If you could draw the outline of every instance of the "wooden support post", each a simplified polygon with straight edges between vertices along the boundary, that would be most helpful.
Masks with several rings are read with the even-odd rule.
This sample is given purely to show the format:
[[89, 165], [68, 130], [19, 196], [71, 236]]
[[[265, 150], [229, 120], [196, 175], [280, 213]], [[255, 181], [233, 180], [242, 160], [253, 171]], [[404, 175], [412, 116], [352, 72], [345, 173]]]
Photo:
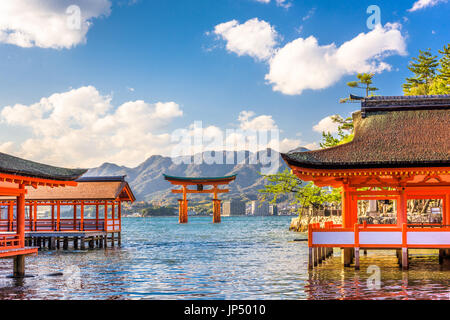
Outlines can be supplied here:
[[215, 198], [214, 200], [213, 198], [213, 223], [220, 223], [221, 221], [221, 200]]
[[445, 255], [445, 249], [439, 249], [439, 264], [443, 264], [444, 259]]
[[310, 269], [310, 270], [314, 268], [314, 259], [313, 248], [309, 247], [308, 252], [308, 269]]
[[[17, 231], [16, 231], [19, 238], [19, 242], [21, 247], [25, 247], [25, 194], [23, 193], [17, 197], [16, 219], [17, 221]], [[20, 189], [25, 190], [25, 188], [23, 184], [22, 183], [19, 187]]]
[[84, 231], [84, 201], [81, 201], [80, 216], [80, 231]]
[[107, 248], [108, 247], [107, 242], [107, 235], [106, 233], [103, 237], [104, 241], [104, 248]]
[[115, 234], [113, 231], [111, 234], [111, 246], [114, 247], [115, 245]]
[[319, 257], [319, 248], [315, 247], [314, 248], [314, 266], [318, 266], [320, 262]]
[[13, 276], [16, 277], [24, 277], [25, 275], [25, 255], [18, 255], [14, 257], [14, 261], [13, 264], [14, 264], [13, 271]]
[[50, 237], [49, 245], [49, 249], [54, 250], [56, 249], [56, 245], [57, 239], [56, 237]]
[[99, 236], [99, 241], [98, 239], [99, 242], [98, 248], [99, 246], [99, 248], [103, 248], [104, 240], [103, 241], [103, 236]]
[[402, 226], [402, 269], [404, 270], [408, 270], [409, 266], [408, 256], [407, 237], [407, 225], [405, 222]]
[[352, 248], [342, 248], [341, 251], [341, 259], [342, 263], [345, 267], [349, 267], [351, 264], [351, 260]]
[[359, 252], [360, 250], [359, 245], [359, 227], [358, 223], [355, 223], [354, 226], [354, 248], [355, 266], [355, 270], [359, 270], [360, 266], [360, 261]]
[[99, 205], [97, 202], [95, 211], [96, 213], [96, 230], [100, 230], [99, 225]]
[[78, 237], [73, 237], [73, 245], [74, 249], [78, 249]]
[[405, 188], [402, 187], [400, 193], [398, 197], [397, 212], [397, 226], [401, 228], [403, 224], [407, 224], [407, 199], [405, 191]]
[[59, 249], [60, 249], [60, 238], [58, 237], [56, 237], [56, 248]]
[[360, 268], [360, 249], [361, 248], [357, 247], [355, 249], [355, 270], [359, 270]]
[[73, 205], [73, 230], [77, 230], [76, 224], [77, 218], [77, 205]]
[[105, 201], [104, 206], [104, 226], [103, 231], [107, 231], [108, 229], [108, 205], [107, 201]]
[[10, 201], [8, 205], [8, 231], [13, 231], [14, 212], [14, 202], [12, 201]]
[[94, 249], [95, 248], [94, 237], [91, 237], [89, 240], [89, 247], [90, 249]]
[[63, 242], [63, 250], [68, 250], [68, 244], [69, 240], [68, 242], [68, 237], [64, 237]]
[[121, 243], [121, 239], [120, 235], [121, 229], [121, 222], [122, 208], [122, 204], [120, 200], [118, 203], [118, 212], [119, 228], [119, 237], [118, 241], [120, 242], [118, 244], [120, 247]]
[[81, 250], [85, 250], [85, 237], [83, 236], [81, 237], [80, 238], [80, 246]]
[[51, 222], [52, 230], [54, 230], [55, 218], [55, 207], [53, 203], [51, 206]]
[[33, 203], [33, 230], [37, 231], [37, 203], [35, 200]]
[[118, 246], [121, 246], [121, 232], [118, 232]]
[[56, 227], [56, 231], [60, 231], [60, 201], [57, 201], [57, 218]]

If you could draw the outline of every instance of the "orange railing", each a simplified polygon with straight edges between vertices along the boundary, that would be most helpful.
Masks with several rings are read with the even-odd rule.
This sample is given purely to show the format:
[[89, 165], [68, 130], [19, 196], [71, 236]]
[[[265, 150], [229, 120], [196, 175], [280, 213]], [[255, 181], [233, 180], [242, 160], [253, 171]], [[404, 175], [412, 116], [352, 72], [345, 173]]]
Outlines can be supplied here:
[[[121, 223], [120, 219], [107, 219], [107, 230], [105, 230], [105, 223], [103, 219], [84, 219], [82, 223], [80, 219], [70, 219], [60, 219], [58, 224], [56, 220], [48, 219], [38, 219], [35, 221], [25, 220], [25, 230], [28, 231], [117, 231], [121, 231]], [[0, 232], [11, 231], [16, 231], [16, 222], [3, 219], [0, 222]]]
[[12, 249], [21, 248], [19, 236], [17, 235], [12, 235], [0, 234], [0, 250]]
[[[392, 225], [380, 225], [354, 224], [353, 228], [343, 228], [339, 225], [336, 225], [331, 222], [317, 223], [310, 224], [308, 230], [308, 243], [309, 247], [354, 247], [377, 248], [446, 248], [450, 248], [450, 226], [446, 226], [433, 224], [417, 226], [404, 224], [402, 226]], [[335, 233], [342, 233], [343, 236], [338, 240], [334, 241], [339, 236]], [[361, 243], [360, 239], [362, 232], [365, 240]], [[378, 232], [379, 236], [372, 237]], [[386, 240], [386, 237], [391, 238], [391, 240]]]

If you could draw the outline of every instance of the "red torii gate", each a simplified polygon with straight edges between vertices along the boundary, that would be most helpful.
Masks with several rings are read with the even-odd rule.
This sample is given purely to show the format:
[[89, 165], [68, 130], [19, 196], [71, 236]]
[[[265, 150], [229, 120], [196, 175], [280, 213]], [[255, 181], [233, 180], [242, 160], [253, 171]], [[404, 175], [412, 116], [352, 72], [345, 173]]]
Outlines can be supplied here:
[[[220, 189], [219, 185], [227, 185], [236, 179], [236, 175], [225, 176], [221, 177], [178, 177], [166, 175], [164, 173], [164, 178], [172, 184], [182, 186], [182, 189], [173, 189], [171, 193], [179, 194], [183, 194], [183, 199], [179, 199], [179, 223], [188, 223], [188, 206], [187, 193], [213, 193], [213, 223], [221, 223], [221, 201], [217, 197], [219, 193], [225, 193], [229, 192], [229, 189]], [[193, 186], [194, 184], [198, 188], [194, 189], [188, 189], [188, 186]], [[212, 189], [204, 189], [205, 184], [207, 186], [212, 186]]]

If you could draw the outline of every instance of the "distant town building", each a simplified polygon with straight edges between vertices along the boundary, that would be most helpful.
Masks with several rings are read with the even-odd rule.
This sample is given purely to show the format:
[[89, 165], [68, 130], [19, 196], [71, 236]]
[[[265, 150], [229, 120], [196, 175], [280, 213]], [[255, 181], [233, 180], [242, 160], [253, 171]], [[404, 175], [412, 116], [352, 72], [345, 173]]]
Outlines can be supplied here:
[[269, 215], [276, 216], [278, 215], [278, 208], [276, 204], [272, 205], [270, 205], [269, 208]]
[[255, 216], [266, 216], [270, 215], [269, 206], [270, 205], [266, 202], [262, 202], [254, 200], [254, 201], [251, 202], [251, 214]]
[[230, 200], [226, 201], [223, 201], [222, 208], [222, 216], [232, 216], [245, 215], [246, 213], [246, 206], [244, 201], [238, 200]]

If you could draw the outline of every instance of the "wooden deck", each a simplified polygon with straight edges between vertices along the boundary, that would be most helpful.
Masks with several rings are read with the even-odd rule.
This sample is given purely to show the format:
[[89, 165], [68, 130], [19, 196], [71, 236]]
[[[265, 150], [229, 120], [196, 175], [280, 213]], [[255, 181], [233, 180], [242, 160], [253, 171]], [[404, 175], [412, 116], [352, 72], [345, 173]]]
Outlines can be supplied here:
[[106, 248], [109, 246], [113, 247], [117, 244], [119, 247], [121, 244], [121, 232], [101, 231], [96, 230], [94, 231], [85, 231], [70, 230], [66, 231], [29, 231], [25, 232], [25, 243], [30, 246], [35, 246], [41, 249], [46, 248], [50, 250], [62, 249], [66, 250], [73, 249], [83, 249]]
[[450, 227], [432, 225], [420, 227], [404, 224], [400, 227], [395, 225], [363, 225], [355, 224], [353, 228], [344, 228], [340, 225], [334, 225], [326, 222], [322, 228], [319, 224], [313, 224], [309, 225], [308, 235], [309, 257], [309, 268], [316, 266], [329, 256], [333, 248], [340, 248], [345, 252], [343, 260], [344, 266], [348, 266], [355, 260], [355, 268], [359, 270], [359, 250], [388, 249], [396, 250], [399, 263], [404, 269], [408, 269], [408, 249], [439, 249], [439, 260], [440, 262], [450, 254]]
[[36, 247], [23, 247], [25, 248], [8, 249], [0, 250], [0, 258], [8, 258], [13, 257], [19, 255], [33, 255], [38, 253], [38, 248]]

